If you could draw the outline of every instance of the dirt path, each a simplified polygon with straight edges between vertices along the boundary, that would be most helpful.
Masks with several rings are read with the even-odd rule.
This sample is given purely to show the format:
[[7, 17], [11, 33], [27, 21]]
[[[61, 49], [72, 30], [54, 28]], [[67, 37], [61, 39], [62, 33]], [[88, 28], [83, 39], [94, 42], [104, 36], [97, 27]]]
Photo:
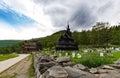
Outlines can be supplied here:
[[29, 74], [29, 69], [32, 63], [32, 56], [29, 56], [27, 57], [18, 63], [11, 67], [7, 70], [0, 74], [0, 78], [30, 78], [28, 74]]

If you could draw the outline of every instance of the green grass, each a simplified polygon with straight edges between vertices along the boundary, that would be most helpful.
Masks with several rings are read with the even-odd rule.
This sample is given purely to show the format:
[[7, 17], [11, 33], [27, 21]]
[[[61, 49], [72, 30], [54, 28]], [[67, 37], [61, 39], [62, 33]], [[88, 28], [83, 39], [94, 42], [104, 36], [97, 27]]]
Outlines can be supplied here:
[[30, 56], [30, 57], [32, 60], [31, 59], [32, 63], [33, 64], [31, 64], [29, 69], [28, 70], [28, 76], [30, 77], [34, 77], [34, 71], [35, 73], [34, 64], [34, 57], [32, 53]]
[[112, 53], [114, 57], [113, 56], [112, 61], [115, 61], [119, 59], [120, 57], [120, 52], [114, 52]]
[[19, 56], [18, 54], [0, 54], [0, 61], [2, 61], [12, 58]]
[[[82, 56], [82, 58], [76, 58], [78, 57], [72, 58], [71, 56], [71, 60], [77, 63], [80, 63], [90, 68], [92, 67], [96, 67], [107, 64], [112, 64], [112, 63], [120, 58], [120, 52], [113, 52], [108, 54], [106, 53], [105, 52], [103, 57], [99, 56], [98, 52], [94, 52], [92, 53], [87, 53]], [[111, 56], [112, 55], [114, 56]]]
[[[120, 57], [120, 52], [114, 52], [108, 53], [104, 53], [104, 56], [102, 57], [100, 57], [98, 52], [96, 51], [92, 53], [82, 53], [81, 51], [77, 51], [79, 52], [76, 52], [76, 54], [74, 58], [72, 56], [72, 52], [68, 52], [69, 58], [70, 56], [71, 61], [75, 62], [79, 64], [79, 63], [84, 65], [90, 68], [93, 67], [97, 67], [102, 65], [111, 64], [115, 61], [119, 59]], [[49, 51], [45, 51], [44, 53], [44, 51], [40, 53], [45, 54], [53, 55], [53, 52]], [[80, 57], [79, 59], [77, 56], [78, 53], [82, 55], [81, 59]], [[64, 57], [66, 53], [67, 52], [63, 52], [61, 56], [62, 57]], [[54, 54], [57, 55], [59, 58], [59, 53]]]

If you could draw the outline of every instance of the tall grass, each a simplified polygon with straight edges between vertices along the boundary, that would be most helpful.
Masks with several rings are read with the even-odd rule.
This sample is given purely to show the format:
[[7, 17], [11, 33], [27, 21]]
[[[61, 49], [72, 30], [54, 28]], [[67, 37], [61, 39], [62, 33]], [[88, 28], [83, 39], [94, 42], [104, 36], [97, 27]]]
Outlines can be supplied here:
[[[90, 68], [93, 67], [97, 67], [103, 65], [110, 64], [119, 59], [120, 57], [120, 52], [105, 53], [104, 52], [104, 56], [99, 56], [99, 53], [96, 51], [91, 53], [87, 52], [89, 53], [83, 53], [80, 51], [76, 52], [76, 53], [75, 57], [72, 57], [72, 52], [68, 52], [68, 56], [70, 57], [71, 61], [76, 62], [74, 63], [82, 64]], [[41, 52], [42, 54], [46, 54], [53, 55], [53, 52], [49, 51], [45, 51], [47, 52]], [[61, 56], [62, 57], [66, 56], [66, 54], [65, 56], [66, 52], [63, 52]], [[78, 53], [82, 55], [81, 59], [80, 57], [79, 59], [77, 56]], [[56, 54], [59, 58], [59, 52], [55, 53], [55, 56]], [[108, 55], [114, 55], [112, 57]]]
[[28, 76], [31, 77], [29, 78], [34, 77], [35, 70], [34, 67], [34, 57], [32, 53], [29, 57], [30, 58], [32, 63], [31, 64], [28, 70]]

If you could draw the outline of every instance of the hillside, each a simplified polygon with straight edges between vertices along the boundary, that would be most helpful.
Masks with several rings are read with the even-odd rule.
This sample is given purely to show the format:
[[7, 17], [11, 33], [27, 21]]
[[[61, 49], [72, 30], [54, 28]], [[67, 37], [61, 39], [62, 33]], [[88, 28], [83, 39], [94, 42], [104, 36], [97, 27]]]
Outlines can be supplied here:
[[3, 47], [12, 46], [22, 41], [20, 40], [0, 40], [0, 47]]
[[[110, 46], [116, 47], [120, 47], [120, 25], [116, 26], [105, 27], [98, 29], [100, 28], [89, 30], [84, 30], [80, 32], [76, 31], [72, 32], [73, 40], [74, 38], [75, 42], [79, 45], [79, 48], [84, 47], [112, 47]], [[28, 41], [34, 40], [32, 39], [30, 40], [23, 41], [15, 40], [17, 41], [11, 40], [7, 40], [9, 41], [4, 40], [0, 41], [0, 46], [11, 46], [9, 47], [0, 47], [0, 53], [5, 53], [18, 52], [18, 53], [22, 52], [22, 48], [20, 47], [26, 42], [30, 42]], [[57, 45], [58, 40], [60, 37], [60, 36], [64, 34], [65, 30], [61, 30], [63, 31], [59, 31], [55, 33], [54, 33], [51, 35], [45, 37], [39, 38], [34, 39], [37, 42], [40, 42], [41, 43], [43, 48], [46, 49], [55, 49], [56, 43]], [[96, 25], [97, 27], [97, 24]]]
[[[81, 48], [81, 46], [85, 46], [89, 47], [87, 46], [94, 47], [103, 47], [116, 46], [120, 46], [120, 25], [116, 26], [112, 26], [106, 27], [104, 23], [98, 23], [94, 26], [96, 26], [96, 28], [91, 30], [84, 30], [80, 32], [79, 32], [76, 31], [72, 32], [73, 39], [74, 37], [75, 42], [77, 42], [77, 43]], [[65, 30], [64, 30], [57, 32], [49, 36], [42, 38], [37, 39], [37, 41], [41, 43], [43, 46], [43, 48], [48, 48], [52, 49], [50, 48], [55, 48], [56, 43], [57, 43], [60, 36], [64, 34]], [[97, 24], [103, 25], [101, 27]]]
[[56, 44], [58, 41], [59, 37], [63, 34], [64, 34], [64, 31], [66, 30], [61, 30], [63, 31], [59, 31], [49, 36], [48, 36], [41, 38], [37, 39], [37, 42], [40, 42], [42, 44], [43, 48], [54, 48]]

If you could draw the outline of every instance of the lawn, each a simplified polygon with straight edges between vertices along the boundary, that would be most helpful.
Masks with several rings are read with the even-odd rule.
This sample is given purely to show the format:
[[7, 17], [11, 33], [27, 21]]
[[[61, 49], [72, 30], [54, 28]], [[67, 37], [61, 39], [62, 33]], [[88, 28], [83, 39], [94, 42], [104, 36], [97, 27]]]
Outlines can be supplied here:
[[[60, 54], [58, 51], [58, 53], [54, 53], [50, 51], [43, 51], [40, 53], [45, 54], [53, 55], [54, 54], [58, 56], [58, 57], [62, 57], [66, 56], [66, 53], [68, 53], [69, 58], [70, 56], [71, 61], [75, 62], [79, 64], [79, 63], [84, 65], [90, 68], [92, 67], [96, 67], [107, 64], [111, 64], [112, 63], [120, 58], [120, 52], [114, 52], [108, 53], [104, 53], [104, 56], [99, 56], [99, 53], [95, 51], [96, 52], [89, 53], [91, 52], [85, 53], [81, 53], [83, 52], [79, 51], [75, 53], [75, 57], [72, 57], [72, 52], [64, 52]], [[77, 54], [79, 54], [83, 57], [79, 58], [78, 58]]]
[[19, 56], [18, 54], [0, 54], [0, 61], [2, 61], [12, 58]]

